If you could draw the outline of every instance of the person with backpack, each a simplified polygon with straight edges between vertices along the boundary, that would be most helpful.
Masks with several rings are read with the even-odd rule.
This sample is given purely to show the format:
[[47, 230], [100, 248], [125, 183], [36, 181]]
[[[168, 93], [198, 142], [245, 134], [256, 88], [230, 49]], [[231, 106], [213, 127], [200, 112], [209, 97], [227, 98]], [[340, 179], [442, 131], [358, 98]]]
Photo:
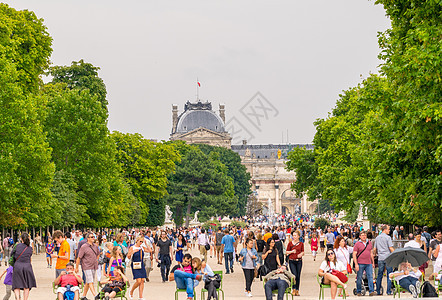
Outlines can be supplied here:
[[7, 266], [9, 258], [10, 258], [12, 249], [13, 249], [14, 241], [11, 237], [9, 233], [7, 233], [6, 236], [3, 241], [3, 248], [4, 252], [5, 266]]
[[80, 275], [74, 272], [74, 263], [68, 262], [65, 267], [65, 270], [61, 271], [59, 276], [54, 280], [54, 285], [58, 287], [56, 291], [58, 299], [63, 299], [66, 295], [66, 299], [72, 300], [74, 299], [79, 299], [80, 290], [79, 286], [83, 281]]

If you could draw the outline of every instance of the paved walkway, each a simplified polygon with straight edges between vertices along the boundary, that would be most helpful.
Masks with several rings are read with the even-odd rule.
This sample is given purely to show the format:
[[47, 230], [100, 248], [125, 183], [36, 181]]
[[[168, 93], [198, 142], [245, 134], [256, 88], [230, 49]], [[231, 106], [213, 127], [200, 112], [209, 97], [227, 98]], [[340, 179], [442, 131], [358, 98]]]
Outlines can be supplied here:
[[[51, 284], [55, 276], [55, 270], [46, 268], [46, 263], [44, 255], [33, 255], [33, 266], [37, 281], [37, 288], [32, 290], [30, 296], [30, 300], [42, 300], [55, 299], [55, 295], [52, 293]], [[316, 262], [314, 262], [309, 251], [307, 251], [304, 261], [300, 286], [300, 297], [294, 297], [294, 299], [318, 299], [319, 291], [319, 287], [315, 277], [324, 254], [320, 253]], [[144, 299], [149, 300], [157, 299], [162, 300], [174, 299], [175, 283], [173, 282], [162, 283], [159, 269], [155, 267], [150, 276], [150, 282], [145, 284]], [[223, 286], [226, 300], [251, 299], [244, 295], [245, 282], [243, 273], [240, 265], [236, 263], [234, 268], [235, 272], [232, 274], [224, 275]], [[252, 299], [259, 300], [265, 300], [263, 285], [259, 279], [255, 279], [252, 286]], [[348, 284], [350, 294], [350, 299], [372, 298], [379, 299], [392, 299], [392, 296], [362, 297], [355, 297], [352, 290], [355, 286], [355, 275], [351, 274]], [[222, 265], [216, 265], [216, 258], [209, 258], [209, 265], [215, 270], [224, 270]], [[200, 299], [201, 283], [196, 289], [197, 295], [196, 299]], [[0, 291], [0, 300], [6, 291], [3, 284]], [[128, 268], [128, 277], [133, 284], [131, 269]], [[412, 298], [410, 294], [401, 294], [401, 298]], [[330, 299], [330, 291], [326, 289], [326, 299]], [[190, 252], [193, 256], [199, 254], [195, 249]], [[178, 299], [186, 299], [186, 295], [182, 293]], [[386, 288], [386, 280], [384, 277], [384, 288]], [[91, 293], [87, 298], [92, 299]], [[2, 266], [0, 272], [6, 268]]]

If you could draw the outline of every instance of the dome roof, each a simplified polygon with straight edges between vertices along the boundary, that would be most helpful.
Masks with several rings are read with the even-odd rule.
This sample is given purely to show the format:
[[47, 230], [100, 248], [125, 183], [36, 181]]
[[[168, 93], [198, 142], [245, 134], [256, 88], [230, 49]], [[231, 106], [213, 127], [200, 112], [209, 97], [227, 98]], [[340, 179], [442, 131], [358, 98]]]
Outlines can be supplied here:
[[185, 133], [201, 127], [217, 132], [225, 132], [224, 125], [222, 119], [216, 114], [210, 110], [186, 110], [179, 118], [177, 125], [176, 132], [179, 133]]

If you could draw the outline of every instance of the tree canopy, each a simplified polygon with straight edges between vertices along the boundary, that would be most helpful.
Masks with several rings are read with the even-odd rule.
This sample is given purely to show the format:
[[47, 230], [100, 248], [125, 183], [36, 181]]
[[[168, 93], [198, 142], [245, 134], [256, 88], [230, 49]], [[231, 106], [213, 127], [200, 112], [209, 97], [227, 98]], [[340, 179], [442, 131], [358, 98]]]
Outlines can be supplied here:
[[186, 220], [186, 226], [189, 226], [189, 218], [191, 214], [198, 210], [200, 211], [199, 217], [203, 221], [212, 216], [219, 215], [231, 215], [237, 213], [237, 207], [238, 199], [235, 195], [234, 186], [232, 178], [228, 176], [228, 169], [219, 159], [219, 155], [215, 152], [206, 155], [197, 145], [187, 145], [178, 141], [178, 148], [182, 157], [181, 162], [177, 164], [175, 173], [169, 176], [168, 195], [166, 201], [174, 211], [175, 224], [182, 224], [183, 216]]
[[409, 223], [432, 226], [441, 224], [442, 210], [442, 163], [441, 159], [442, 133], [441, 43], [442, 23], [441, 5], [434, 1], [386, 1], [380, 0], [392, 22], [392, 28], [379, 35], [379, 44], [382, 50], [379, 57], [385, 61], [381, 67], [381, 75], [371, 75], [355, 88], [351, 88], [343, 93], [328, 118], [317, 120], [313, 151], [299, 149], [289, 154], [288, 168], [297, 172], [297, 183], [292, 187], [299, 193], [307, 193], [311, 197], [320, 197], [330, 200], [337, 210], [345, 210], [351, 219], [355, 218], [361, 205], [367, 209], [368, 217], [373, 221], [391, 223]]

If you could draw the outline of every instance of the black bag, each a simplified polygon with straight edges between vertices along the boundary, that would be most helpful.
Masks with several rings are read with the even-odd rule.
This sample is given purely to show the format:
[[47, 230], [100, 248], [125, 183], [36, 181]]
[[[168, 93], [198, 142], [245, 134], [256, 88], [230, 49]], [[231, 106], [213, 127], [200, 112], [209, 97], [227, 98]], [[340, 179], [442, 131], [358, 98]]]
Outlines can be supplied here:
[[270, 271], [269, 267], [265, 264], [261, 265], [258, 269], [258, 276], [256, 277], [259, 277], [262, 282], [262, 277], [266, 276]]
[[218, 296], [216, 292], [217, 290], [220, 286], [221, 282], [221, 278], [219, 274], [215, 274], [214, 276], [207, 276], [205, 280], [205, 283], [204, 287], [208, 292], [207, 300], [209, 300], [213, 298], [216, 300], [218, 299]]
[[438, 297], [438, 294], [435, 288], [429, 281], [425, 281], [422, 286], [421, 288], [422, 292], [422, 297]]

